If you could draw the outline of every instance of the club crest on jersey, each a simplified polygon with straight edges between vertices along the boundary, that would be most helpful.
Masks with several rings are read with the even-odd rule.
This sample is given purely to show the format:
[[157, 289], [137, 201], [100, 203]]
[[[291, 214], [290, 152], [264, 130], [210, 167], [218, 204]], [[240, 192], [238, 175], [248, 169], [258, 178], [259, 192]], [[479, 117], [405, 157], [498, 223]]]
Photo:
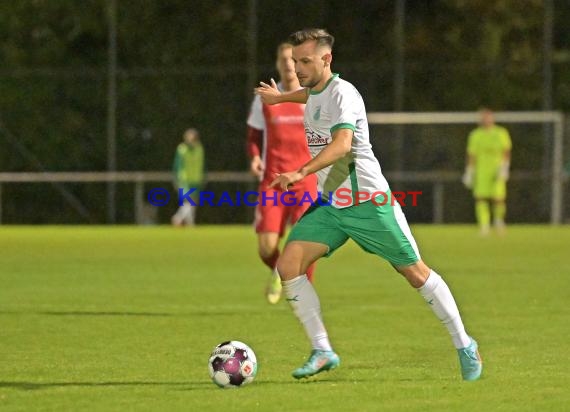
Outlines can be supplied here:
[[313, 116], [314, 121], [315, 120], [319, 120], [320, 118], [321, 110], [321, 106], [318, 106]]

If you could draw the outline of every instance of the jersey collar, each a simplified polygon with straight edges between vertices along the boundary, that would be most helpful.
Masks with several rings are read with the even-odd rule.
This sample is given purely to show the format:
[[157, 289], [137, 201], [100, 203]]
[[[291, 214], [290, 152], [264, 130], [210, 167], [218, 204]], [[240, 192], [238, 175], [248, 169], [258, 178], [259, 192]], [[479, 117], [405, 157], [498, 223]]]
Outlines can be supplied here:
[[317, 92], [318, 91], [314, 91], [310, 90], [310, 94], [313, 95], [317, 95], [323, 92], [335, 78], [339, 77], [339, 74], [337, 73], [333, 73], [333, 76], [328, 80], [323, 89]]

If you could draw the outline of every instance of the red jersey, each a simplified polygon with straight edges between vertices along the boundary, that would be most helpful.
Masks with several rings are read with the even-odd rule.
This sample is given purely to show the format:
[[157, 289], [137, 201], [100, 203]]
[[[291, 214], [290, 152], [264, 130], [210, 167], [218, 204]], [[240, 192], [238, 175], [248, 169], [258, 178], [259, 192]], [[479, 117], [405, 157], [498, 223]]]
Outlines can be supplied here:
[[[263, 133], [248, 133], [247, 149], [249, 156], [260, 155], [265, 166], [262, 182], [270, 183], [275, 177], [275, 173], [280, 173], [293, 171], [301, 167], [311, 159], [305, 135], [304, 120], [304, 104], [294, 103], [284, 103], [272, 105], [263, 104], [259, 96], [255, 96], [247, 122], [247, 126]], [[313, 184], [313, 177], [304, 179], [300, 184]]]

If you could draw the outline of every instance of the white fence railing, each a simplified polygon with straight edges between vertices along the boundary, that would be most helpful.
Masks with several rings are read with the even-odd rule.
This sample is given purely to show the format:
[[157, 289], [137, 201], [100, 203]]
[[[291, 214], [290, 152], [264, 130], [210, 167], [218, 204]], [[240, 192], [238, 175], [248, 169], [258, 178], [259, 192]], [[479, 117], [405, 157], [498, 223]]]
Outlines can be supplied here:
[[[552, 154], [550, 178], [550, 223], [559, 225], [563, 219], [563, 185], [566, 177], [563, 169], [564, 153], [563, 147], [564, 139], [564, 113], [554, 111], [528, 111], [514, 112], [508, 111], [506, 112], [495, 112], [494, 117], [498, 123], [519, 124], [551, 124], [553, 128]], [[422, 124], [426, 125], [441, 124], [476, 124], [481, 116], [478, 112], [393, 112], [389, 113], [377, 112], [369, 112], [367, 115], [369, 124], [382, 125], [401, 125]]]
[[[148, 182], [172, 182], [172, 173], [168, 172], [57, 172], [35, 173], [19, 172], [21, 173], [0, 173], [0, 223], [2, 223], [2, 206], [4, 202], [2, 198], [2, 184], [7, 183], [24, 183], [28, 184], [41, 183], [91, 183], [114, 182], [133, 183], [135, 188], [133, 201], [134, 209], [134, 223], [141, 224], [144, 220], [144, 207], [147, 202], [144, 192], [144, 184]], [[444, 223], [444, 215], [445, 183], [460, 182], [461, 172], [446, 172], [440, 171], [418, 172], [402, 171], [404, 172], [386, 172], [386, 176], [391, 183], [421, 182], [430, 182], [433, 186], [433, 212], [432, 219], [433, 223]], [[248, 182], [255, 185], [255, 180], [248, 172], [208, 172], [206, 178], [207, 182]], [[544, 178], [539, 172], [513, 171], [511, 175], [511, 181], [523, 181], [540, 180]], [[560, 220], [551, 220], [551, 224], [559, 224], [563, 221], [560, 214]], [[568, 179], [568, 175], [564, 175], [562, 179]], [[558, 205], [560, 211], [563, 205]]]

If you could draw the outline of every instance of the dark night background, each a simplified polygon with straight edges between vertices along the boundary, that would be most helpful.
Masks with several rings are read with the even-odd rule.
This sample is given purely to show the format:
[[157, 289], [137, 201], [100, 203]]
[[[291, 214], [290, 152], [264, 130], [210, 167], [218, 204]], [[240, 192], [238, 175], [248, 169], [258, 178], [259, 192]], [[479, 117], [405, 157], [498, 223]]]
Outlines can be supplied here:
[[[437, 0], [407, 1], [404, 27], [403, 94], [400, 108], [396, 107], [394, 84], [397, 51], [395, 37], [395, 1], [376, 0], [257, 1], [255, 55], [249, 53], [251, 29], [250, 1], [124, 0], [117, 1], [118, 76], [117, 80], [117, 171], [170, 171], [173, 153], [184, 129], [191, 126], [201, 130], [209, 171], [247, 171], [247, 161], [244, 149], [245, 121], [251, 99], [252, 75], [261, 81], [276, 75], [273, 67], [274, 47], [292, 31], [308, 26], [325, 27], [336, 37], [333, 68], [360, 90], [369, 111], [473, 111], [483, 104], [498, 110], [541, 110], [543, 106], [543, 45], [544, 1], [532, 0]], [[0, 3], [0, 172], [38, 171], [40, 166], [49, 171], [104, 171], [107, 167], [106, 121], [107, 117], [108, 0], [21, 0]], [[385, 170], [463, 170], [465, 138], [472, 125], [419, 128], [403, 127], [406, 151], [400, 162], [395, 161], [391, 126], [373, 127], [373, 145]], [[50, 184], [7, 184], [3, 184], [3, 221], [7, 223], [85, 223]], [[570, 111], [570, 4], [565, 0], [554, 1], [552, 52], [552, 110]], [[509, 125], [514, 142], [513, 169], [535, 171], [539, 176], [546, 160], [542, 126]], [[511, 182], [509, 205], [511, 222], [548, 221], [540, 178], [535, 182]], [[89, 208], [90, 222], [105, 223], [105, 184], [68, 184], [64, 185]], [[446, 185], [446, 222], [472, 222], [470, 195], [457, 182]], [[199, 211], [199, 222], [247, 222], [252, 211], [205, 208]], [[431, 221], [431, 185], [409, 184], [395, 188], [425, 191], [419, 207], [405, 209], [412, 222]], [[133, 186], [117, 184], [117, 223], [133, 222]], [[233, 190], [247, 188], [248, 184], [209, 184], [211, 190]], [[174, 207], [159, 210], [159, 221], [166, 222]], [[38, 163], [23, 155], [22, 148], [36, 156]]]

